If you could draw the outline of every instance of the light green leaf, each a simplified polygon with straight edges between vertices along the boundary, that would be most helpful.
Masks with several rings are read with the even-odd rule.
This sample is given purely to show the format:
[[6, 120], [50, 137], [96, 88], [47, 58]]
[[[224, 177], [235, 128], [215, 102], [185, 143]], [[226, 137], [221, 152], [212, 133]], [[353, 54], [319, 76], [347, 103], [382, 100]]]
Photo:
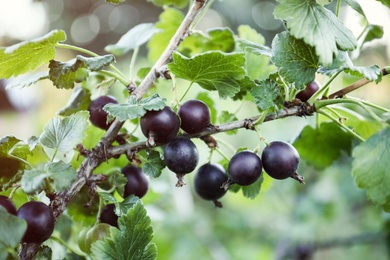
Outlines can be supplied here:
[[81, 86], [79, 85], [74, 88], [71, 96], [68, 100], [68, 103], [61, 109], [56, 113], [61, 116], [68, 116], [82, 110], [88, 110], [88, 107], [91, 101], [91, 95], [90, 91], [86, 90]]
[[108, 176], [108, 181], [117, 191], [122, 197], [124, 193], [124, 188], [128, 181], [128, 180], [119, 170], [115, 170], [111, 172], [110, 172]]
[[15, 249], [19, 243], [23, 236], [27, 228], [27, 224], [25, 220], [18, 218], [18, 217], [8, 213], [4, 207], [0, 207], [0, 231], [1, 229], [0, 236], [0, 259], [12, 259], [8, 257], [11, 257], [8, 252], [14, 252], [16, 256]]
[[287, 83], [295, 83], [295, 87], [298, 89], [304, 89], [304, 86], [315, 79], [315, 72], [317, 71], [319, 63], [317, 56], [315, 54], [313, 47], [307, 45], [304, 41], [296, 39], [287, 32], [282, 32], [275, 36], [272, 43], [272, 56], [271, 60], [279, 69], [279, 73]]
[[179, 8], [182, 8], [186, 6], [188, 2], [187, 0], [147, 0], [158, 6], [175, 6]]
[[36, 69], [40, 66], [49, 62], [55, 55], [55, 45], [59, 42], [66, 41], [66, 35], [64, 31], [60, 30], [53, 30], [44, 36], [33, 40], [23, 42], [4, 48], [0, 48], [0, 78], [9, 78], [12, 76], [17, 76]]
[[120, 56], [125, 54], [129, 51], [137, 48], [145, 43], [156, 33], [161, 31], [153, 26], [155, 25], [151, 23], [143, 23], [137, 25], [131, 29], [119, 39], [119, 41], [115, 44], [109, 45], [105, 47], [105, 51], [109, 52], [117, 56]]
[[203, 88], [210, 90], [218, 90], [219, 94], [221, 98], [232, 97], [242, 89], [250, 89], [255, 85], [247, 76], [244, 68], [245, 62], [245, 56], [241, 53], [223, 53], [219, 51], [211, 51], [202, 54], [196, 55], [191, 58], [188, 58], [177, 52], [173, 54], [173, 59], [172, 63], [168, 64], [170, 70], [176, 77], [185, 79], [199, 84]]
[[260, 81], [256, 82], [256, 86], [252, 89], [251, 94], [254, 98], [254, 101], [261, 111], [265, 111], [265, 110], [277, 107], [284, 103], [283, 102], [280, 98], [281, 94], [281, 90], [276, 82], [270, 79]]
[[34, 194], [35, 192], [39, 192], [44, 189], [45, 185], [45, 180], [48, 176], [48, 174], [42, 169], [34, 169], [30, 170], [25, 170], [23, 174], [21, 182], [21, 186], [23, 190], [26, 194]]
[[13, 152], [17, 144], [21, 142], [21, 140], [13, 136], [5, 136], [0, 139], [0, 184], [4, 184], [8, 182], [8, 180], [16, 175], [18, 171], [23, 169], [24, 165], [23, 161], [19, 158], [13, 155]]
[[364, 142], [354, 148], [352, 155], [354, 159], [352, 166], [352, 174], [357, 185], [360, 189], [365, 189], [370, 200], [376, 205], [384, 208], [388, 212], [390, 212], [390, 172], [389, 170], [390, 166], [389, 162], [390, 154], [390, 127], [386, 127], [386, 128], [372, 136]]
[[65, 163], [62, 161], [57, 161], [59, 162], [48, 163], [45, 167], [45, 171], [50, 179], [55, 190], [56, 191], [62, 191], [68, 188], [69, 188], [72, 183], [72, 182], [76, 180], [77, 176], [76, 170], [69, 164]]
[[342, 152], [350, 153], [352, 145], [353, 136], [343, 130], [334, 123], [322, 123], [319, 128], [314, 129], [310, 126], [306, 126], [302, 131], [298, 138], [293, 143], [294, 147], [298, 150], [300, 157], [316, 168], [323, 169], [330, 166], [333, 162], [339, 158]]
[[150, 150], [152, 151], [147, 151], [147, 158], [142, 160], [142, 172], [149, 176], [153, 178], [157, 178], [161, 175], [162, 171], [165, 167], [165, 164], [159, 152], [154, 150]]
[[332, 65], [326, 68], [320, 67], [318, 72], [329, 76], [333, 75], [341, 71], [343, 71], [354, 76], [360, 77], [364, 77], [368, 80], [378, 83], [381, 81], [382, 77], [381, 69], [377, 65], [367, 66], [368, 67], [356, 66], [354, 65], [349, 57], [348, 53], [344, 52], [339, 52], [337, 59], [335, 59]]
[[67, 117], [56, 117], [50, 120], [44, 127], [44, 131], [39, 138], [40, 143], [45, 146], [49, 148], [56, 149], [64, 153], [69, 151], [73, 149], [77, 144], [81, 143], [85, 135], [85, 132], [89, 124], [89, 113], [86, 111], [80, 111]]
[[171, 39], [179, 27], [181, 23], [185, 16], [179, 10], [172, 8], [167, 8], [159, 15], [159, 22], [155, 23], [155, 27], [161, 31], [154, 34], [148, 43], [148, 47], [149, 51], [148, 54], [148, 58], [152, 61], [156, 61], [160, 56], [163, 52], [169, 43]]
[[252, 199], [256, 198], [259, 193], [261, 189], [261, 186], [264, 180], [264, 174], [262, 173], [258, 180], [254, 183], [250, 185], [246, 186], [242, 186], [241, 188], [243, 195], [247, 198]]
[[277, 0], [281, 3], [275, 9], [274, 14], [276, 18], [287, 21], [287, 26], [291, 34], [298, 39], [303, 39], [303, 41], [309, 45], [314, 47], [317, 55], [319, 56], [319, 61], [322, 65], [327, 66], [331, 64], [334, 56], [338, 54], [338, 50], [352, 50], [356, 48], [357, 44], [356, 40], [352, 32], [347, 28], [343, 24], [333, 13], [313, 0], [295, 1], [297, 0]]
[[151, 221], [147, 214], [143, 204], [139, 201], [130, 209], [118, 219], [119, 230], [113, 227], [110, 228], [110, 236], [103, 239], [92, 244], [92, 257], [95, 259], [121, 259], [144, 260], [152, 260], [156, 259], [157, 251], [155, 244], [151, 243], [153, 235], [153, 229], [151, 225]]
[[111, 115], [121, 121], [131, 120], [137, 118], [142, 117], [147, 111], [152, 110], [156, 110], [154, 111], [160, 110], [164, 108], [166, 99], [161, 97], [156, 93], [151, 96], [141, 100], [138, 103], [134, 96], [130, 96], [129, 100], [126, 103], [116, 104], [111, 103], [106, 105], [103, 109]]
[[384, 33], [384, 31], [383, 26], [370, 24], [367, 29], [367, 32], [365, 36], [363, 41], [364, 43], [369, 42], [376, 39], [380, 39], [383, 37]]
[[101, 70], [105, 67], [115, 62], [115, 58], [112, 54], [96, 57], [85, 57], [78, 55], [73, 59], [65, 63], [53, 60], [50, 61], [49, 68], [49, 78], [57, 88], [61, 88], [69, 89], [74, 88], [74, 84], [75, 82], [79, 83], [83, 81], [88, 77], [89, 73], [88, 71], [97, 71]]
[[357, 12], [365, 18], [366, 18], [366, 16], [362, 8], [359, 3], [355, 0], [345, 0], [345, 3], [348, 5]]
[[10, 82], [6, 87], [6, 89], [17, 88], [22, 88], [27, 87], [33, 85], [39, 81], [41, 80], [48, 79], [49, 79], [49, 77], [48, 72], [40, 72], [33, 75], [23, 76], [21, 76], [19, 77], [14, 80], [10, 81]]

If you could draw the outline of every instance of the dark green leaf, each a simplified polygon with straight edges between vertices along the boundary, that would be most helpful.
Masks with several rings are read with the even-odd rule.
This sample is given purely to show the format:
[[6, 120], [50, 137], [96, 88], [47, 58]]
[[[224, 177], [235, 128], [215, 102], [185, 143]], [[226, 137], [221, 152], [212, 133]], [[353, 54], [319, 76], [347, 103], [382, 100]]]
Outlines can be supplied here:
[[369, 67], [355, 66], [349, 57], [348, 53], [344, 52], [339, 52], [337, 59], [336, 58], [331, 66], [326, 68], [322, 67], [319, 68], [318, 72], [330, 76], [335, 74], [341, 71], [343, 71], [357, 77], [364, 77], [369, 80], [378, 83], [381, 81], [382, 77], [381, 69], [376, 65], [368, 66]]
[[330, 166], [333, 162], [339, 158], [342, 152], [350, 153], [352, 145], [353, 136], [343, 130], [334, 123], [322, 123], [319, 128], [315, 129], [310, 126], [306, 126], [302, 131], [299, 137], [293, 143], [294, 147], [298, 150], [300, 157], [316, 168], [323, 169]]
[[302, 89], [309, 83], [315, 79], [315, 73], [317, 70], [319, 65], [317, 56], [315, 54], [314, 49], [303, 41], [295, 38], [287, 32], [282, 32], [275, 36], [272, 43], [272, 56], [271, 60], [279, 69], [279, 73], [287, 83], [295, 83], [296, 89]]
[[364, 38], [363, 42], [365, 43], [376, 39], [379, 39], [383, 37], [384, 33], [383, 27], [379, 25], [371, 25], [373, 24], [369, 25], [367, 29], [367, 33]]
[[243, 195], [247, 198], [252, 199], [256, 198], [259, 193], [261, 189], [262, 182], [264, 181], [264, 174], [262, 173], [258, 180], [254, 183], [250, 185], [241, 187]]
[[162, 171], [165, 167], [165, 164], [159, 152], [154, 150], [149, 150], [151, 151], [147, 151], [147, 158], [142, 160], [142, 172], [149, 176], [153, 178], [157, 178], [161, 175]]
[[260, 81], [256, 82], [256, 86], [252, 89], [251, 94], [254, 98], [254, 101], [261, 111], [265, 111], [265, 110], [277, 107], [279, 107], [283, 104], [283, 100], [280, 98], [281, 94], [281, 90], [276, 82], [270, 79]]
[[36, 69], [43, 64], [47, 63], [54, 58], [56, 52], [55, 49], [55, 45], [59, 42], [66, 41], [66, 35], [64, 31], [58, 30], [53, 30], [44, 36], [33, 40], [23, 42], [4, 48], [0, 48], [0, 78], [9, 78], [12, 76], [17, 76]]
[[381, 2], [381, 3], [389, 8], [390, 8], [390, 0], [376, 0], [380, 2]]
[[62, 62], [51, 60], [49, 66], [49, 78], [57, 88], [61, 88], [70, 89], [74, 88], [74, 82], [79, 83], [85, 80], [88, 76], [90, 71], [98, 71], [116, 61], [113, 55], [107, 55], [96, 57], [85, 57], [78, 55], [73, 59], [67, 62]]
[[69, 116], [81, 110], [88, 110], [88, 107], [91, 101], [91, 96], [90, 92], [80, 86], [76, 86], [73, 90], [73, 92], [67, 103], [65, 107], [63, 107], [59, 112], [58, 110], [58, 115], [63, 116]]
[[118, 220], [119, 230], [115, 228], [111, 227], [110, 232], [111, 233], [110, 237], [98, 241], [92, 244], [92, 257], [95, 259], [121, 259], [144, 260], [152, 260], [156, 259], [157, 253], [156, 245], [151, 243], [153, 235], [153, 231], [150, 218], [147, 215], [142, 203], [140, 201], [128, 210], [127, 214], [121, 216]]
[[338, 54], [338, 50], [352, 50], [356, 48], [357, 44], [356, 40], [352, 32], [347, 28], [343, 24], [330, 10], [320, 5], [313, 0], [298, 1], [294, 0], [277, 0], [281, 3], [275, 9], [274, 14], [276, 18], [287, 21], [287, 26], [291, 34], [298, 39], [303, 39], [303, 41], [309, 45], [314, 47], [317, 55], [319, 56], [319, 61], [322, 65], [327, 66], [333, 62], [333, 57]]
[[77, 144], [81, 143], [85, 135], [85, 132], [88, 127], [89, 123], [89, 113], [86, 111], [80, 111], [67, 117], [59, 118], [61, 117], [56, 117], [50, 120], [44, 127], [44, 131], [39, 138], [40, 143], [46, 147], [58, 150], [62, 152], [67, 152], [75, 148]]
[[173, 61], [168, 65], [171, 72], [177, 76], [175, 77], [186, 79], [194, 83], [198, 83], [203, 88], [210, 90], [218, 90], [220, 97], [223, 98], [232, 97], [242, 89], [250, 89], [254, 86], [254, 82], [247, 77], [244, 67], [245, 61], [245, 56], [241, 53], [223, 53], [219, 51], [211, 51], [202, 54], [196, 55], [190, 59], [177, 52], [173, 54]]
[[18, 218], [18, 217], [8, 213], [5, 208], [0, 206], [0, 231], [1, 229], [0, 236], [0, 259], [10, 259], [6, 257], [10, 257], [9, 252], [14, 252], [16, 255], [15, 248], [19, 243], [25, 232], [27, 228], [27, 222], [22, 219]]
[[0, 179], [2, 184], [8, 182], [9, 179], [16, 175], [18, 171], [23, 169], [24, 165], [23, 161], [19, 158], [13, 155], [13, 152], [17, 144], [21, 142], [21, 140], [13, 136], [5, 136], [0, 139]]
[[131, 120], [137, 118], [142, 117], [147, 111], [152, 110], [156, 110], [154, 111], [160, 110], [164, 108], [166, 99], [161, 97], [156, 93], [151, 96], [141, 100], [138, 103], [134, 96], [130, 96], [126, 103], [116, 104], [111, 103], [106, 105], [103, 109], [111, 115], [121, 121]]
[[108, 176], [108, 181], [117, 191], [122, 197], [124, 193], [124, 188], [128, 181], [128, 180], [119, 170], [115, 170], [111, 172], [110, 173]]
[[133, 208], [133, 207], [136, 203], [140, 201], [140, 200], [138, 197], [134, 195], [129, 195], [131, 196], [127, 196], [122, 202], [118, 203], [118, 207], [115, 208], [115, 213], [119, 216], [120, 216], [127, 213], [129, 209]]
[[160, 56], [167, 46], [184, 18], [183, 14], [179, 10], [172, 8], [166, 8], [164, 12], [159, 16], [159, 22], [156, 23], [155, 26], [157, 29], [161, 29], [161, 31], [153, 35], [148, 44], [149, 51], [148, 54], [148, 58], [152, 61], [156, 61]]
[[390, 212], [390, 172], [389, 170], [390, 166], [389, 162], [390, 154], [390, 127], [386, 127], [386, 128], [372, 136], [364, 142], [354, 148], [352, 155], [354, 159], [352, 167], [353, 167], [352, 172], [355, 182], [360, 189], [365, 189], [370, 200], [376, 205], [382, 207], [387, 211]]
[[105, 51], [109, 52], [117, 56], [120, 56], [125, 54], [129, 51], [137, 48], [147, 42], [155, 33], [160, 31], [154, 27], [154, 24], [150, 23], [143, 23], [137, 25], [131, 29], [119, 39], [119, 41], [115, 44], [106, 46]]

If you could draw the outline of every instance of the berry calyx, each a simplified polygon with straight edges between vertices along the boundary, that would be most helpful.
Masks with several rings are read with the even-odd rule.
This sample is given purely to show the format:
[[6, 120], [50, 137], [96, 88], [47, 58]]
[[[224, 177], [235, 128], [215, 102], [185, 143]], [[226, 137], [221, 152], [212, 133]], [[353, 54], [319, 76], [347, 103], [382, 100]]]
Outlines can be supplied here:
[[147, 176], [143, 173], [141, 168], [132, 165], [128, 165], [121, 169], [122, 174], [126, 177], [128, 181], [124, 188], [124, 198], [125, 198], [131, 195], [134, 195], [140, 198], [142, 198], [147, 192], [149, 188], [149, 180]]
[[[262, 160], [264, 169], [269, 176], [275, 179], [281, 180], [290, 177], [292, 177], [303, 183], [303, 178], [296, 173], [299, 164], [300, 158], [297, 150], [290, 144], [286, 142], [278, 141], [274, 141], [269, 144], [262, 152]], [[296, 178], [302, 179], [300, 180]]]
[[164, 161], [166, 165], [172, 172], [176, 173], [178, 178], [178, 182], [175, 186], [181, 186], [185, 185], [183, 178], [184, 175], [193, 171], [196, 167], [198, 163], [199, 159], [199, 154], [197, 149], [194, 143], [190, 139], [182, 137], [177, 137], [166, 145], [164, 149]]
[[305, 102], [311, 98], [320, 88], [320, 83], [315, 80], [312, 82], [307, 84], [304, 90], [300, 91], [296, 96], [296, 98], [300, 99], [303, 102]]
[[105, 223], [118, 228], [118, 217], [115, 213], [115, 204], [106, 204], [101, 210], [100, 214], [99, 219], [101, 223]]
[[246, 186], [251, 184], [257, 181], [260, 176], [262, 172], [262, 162], [258, 155], [250, 151], [241, 151], [234, 155], [231, 159], [228, 166], [228, 171], [230, 179], [232, 182], [242, 186]]
[[110, 96], [101, 96], [97, 98], [93, 100], [92, 100], [88, 108], [89, 114], [90, 112], [90, 120], [93, 125], [100, 128], [104, 130], [106, 130], [110, 127], [111, 123], [112, 122], [108, 123], [107, 122], [108, 113], [102, 109], [106, 104], [112, 103], [117, 104], [118, 102], [114, 97]]
[[16, 207], [12, 200], [7, 197], [8, 196], [0, 195], [0, 208], [1, 206], [4, 207], [7, 211], [7, 212], [13, 215], [16, 215], [17, 212]]
[[162, 110], [154, 111], [147, 111], [145, 115], [141, 117], [140, 122], [141, 129], [144, 136], [148, 138], [148, 145], [154, 146], [157, 144], [165, 144], [172, 140], [176, 137], [180, 127], [180, 123], [179, 118], [175, 112], [169, 107], [165, 106]]
[[51, 235], [53, 233], [55, 222], [53, 214], [51, 208], [42, 202], [36, 201], [31, 201], [24, 204], [18, 209], [17, 214], [18, 217], [25, 220], [27, 223], [27, 229], [22, 239], [22, 242], [31, 243], [41, 243], [47, 240]]
[[181, 120], [181, 128], [186, 132], [192, 134], [198, 133], [205, 129], [210, 123], [210, 110], [207, 105], [203, 102], [199, 100], [189, 100], [182, 104], [178, 111], [178, 114]]
[[221, 205], [217, 200], [224, 196], [227, 190], [222, 187], [224, 183], [228, 181], [228, 176], [222, 166], [218, 164], [206, 163], [199, 168], [196, 173], [194, 177], [194, 185], [196, 193], [203, 199], [208, 200], [214, 201], [216, 206]]

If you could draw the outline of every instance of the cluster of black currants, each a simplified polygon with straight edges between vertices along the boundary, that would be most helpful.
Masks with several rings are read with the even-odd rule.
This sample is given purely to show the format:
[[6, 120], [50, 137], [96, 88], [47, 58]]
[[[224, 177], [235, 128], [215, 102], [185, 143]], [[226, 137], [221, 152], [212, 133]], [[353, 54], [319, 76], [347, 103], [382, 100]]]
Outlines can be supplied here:
[[47, 240], [52, 234], [54, 229], [55, 223], [54, 217], [51, 208], [42, 202], [38, 201], [29, 201], [24, 204], [17, 210], [15, 205], [12, 200], [5, 196], [0, 195], [0, 206], [3, 206], [9, 213], [18, 217], [26, 221], [27, 225], [27, 228], [24, 235], [21, 240], [21, 242], [26, 243], [41, 243]]

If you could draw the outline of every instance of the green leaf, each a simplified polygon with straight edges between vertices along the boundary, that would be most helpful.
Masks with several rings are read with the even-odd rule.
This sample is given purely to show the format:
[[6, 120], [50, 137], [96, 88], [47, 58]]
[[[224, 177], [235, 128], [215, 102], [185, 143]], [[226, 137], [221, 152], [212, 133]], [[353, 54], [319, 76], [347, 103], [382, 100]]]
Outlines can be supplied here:
[[27, 87], [33, 85], [39, 81], [41, 80], [48, 79], [49, 79], [49, 77], [48, 72], [40, 72], [33, 75], [29, 75], [25, 77], [23, 76], [21, 76], [11, 81], [10, 82], [6, 87], [6, 89], [17, 88], [22, 88]]
[[120, 216], [127, 213], [129, 209], [133, 208], [135, 204], [139, 202], [140, 200], [138, 197], [132, 194], [132, 195], [126, 197], [124, 200], [119, 203], [118, 202], [118, 207], [115, 208], [115, 213], [119, 216]]
[[165, 167], [165, 164], [159, 152], [154, 150], [149, 150], [151, 151], [147, 151], [147, 155], [146, 159], [141, 159], [142, 161], [142, 172], [149, 176], [153, 178], [157, 178], [161, 175], [162, 171]]
[[254, 183], [250, 185], [241, 187], [243, 195], [247, 198], [252, 199], [256, 198], [259, 193], [261, 189], [262, 182], [264, 181], [264, 174], [261, 174], [261, 175], [258, 180]]
[[117, 4], [124, 2], [126, 1], [124, 0], [105, 0], [105, 1], [116, 5]]
[[265, 111], [265, 110], [281, 106], [283, 104], [283, 100], [280, 98], [281, 94], [281, 90], [276, 82], [270, 79], [260, 81], [256, 82], [256, 86], [252, 89], [251, 94], [254, 98], [254, 101], [261, 111]]
[[333, 75], [342, 71], [351, 75], [358, 77], [364, 77], [368, 80], [378, 83], [381, 81], [382, 77], [381, 69], [377, 65], [367, 66], [368, 67], [356, 66], [354, 65], [349, 57], [348, 53], [344, 52], [339, 52], [337, 59], [336, 58], [331, 66], [326, 68], [322, 67], [319, 68], [318, 72], [329, 76]]
[[89, 113], [86, 111], [80, 111], [67, 117], [59, 118], [61, 117], [56, 117], [50, 120], [44, 127], [44, 131], [39, 138], [39, 142], [43, 145], [49, 148], [55, 149], [65, 153], [73, 149], [77, 144], [81, 143], [85, 135], [85, 132], [88, 127], [89, 123]]
[[45, 180], [48, 176], [48, 174], [42, 169], [33, 169], [31, 170], [25, 170], [22, 177], [21, 186], [23, 190], [26, 194], [33, 194], [37, 192], [39, 192], [43, 190], [45, 186]]
[[[219, 117], [218, 118], [219, 123], [221, 124], [230, 122], [235, 121], [239, 120], [238, 119], [235, 114], [231, 113], [228, 111], [222, 111]], [[236, 128], [235, 130], [231, 130], [226, 132], [226, 134], [231, 135], [233, 135], [237, 133], [238, 131]]]
[[360, 189], [365, 189], [370, 200], [377, 206], [384, 207], [385, 211], [390, 212], [390, 173], [389, 169], [390, 167], [388, 158], [390, 158], [390, 127], [386, 127], [386, 128], [372, 136], [364, 142], [354, 148], [352, 155], [354, 159], [352, 165], [352, 174], [357, 185]]
[[193, 33], [184, 40], [179, 46], [179, 51], [186, 56], [190, 56], [196, 54], [202, 53], [208, 51], [215, 50], [219, 50], [223, 52], [231, 52], [235, 49], [235, 44], [234, 35], [230, 28], [214, 28], [207, 31], [206, 34], [199, 32]]
[[297, 0], [277, 0], [281, 3], [275, 9], [274, 14], [276, 18], [287, 21], [287, 26], [291, 34], [298, 39], [303, 39], [303, 41], [309, 45], [314, 47], [322, 65], [327, 66], [331, 64], [334, 56], [338, 54], [338, 50], [352, 50], [356, 48], [357, 44], [356, 40], [352, 32], [347, 28], [343, 24], [330, 10], [320, 5], [313, 0], [295, 1]]
[[15, 250], [24, 234], [27, 228], [27, 224], [25, 220], [18, 218], [18, 217], [8, 213], [4, 207], [0, 207], [0, 231], [1, 229], [0, 236], [0, 259], [10, 259], [9, 252], [13, 252], [16, 256], [18, 254]]
[[91, 94], [90, 92], [79, 85], [74, 88], [71, 96], [68, 100], [68, 102], [65, 107], [64, 107], [58, 111], [58, 115], [63, 116], [69, 116], [79, 111], [84, 110], [88, 110], [88, 107], [91, 101]]
[[366, 16], [362, 8], [359, 3], [355, 0], [345, 0], [345, 3], [348, 5], [357, 12], [365, 18], [366, 18]]
[[168, 8], [160, 14], [159, 18], [159, 22], [155, 23], [155, 27], [161, 31], [154, 34], [148, 43], [149, 52], [148, 53], [148, 58], [152, 61], [156, 61], [160, 56], [168, 45], [171, 39], [179, 27], [181, 23], [185, 16], [179, 10], [172, 8]]
[[142, 117], [147, 111], [151, 110], [155, 110], [155, 111], [163, 109], [165, 106], [166, 99], [161, 97], [156, 93], [151, 96], [141, 100], [138, 103], [134, 96], [130, 96], [126, 103], [116, 104], [111, 103], [106, 105], [103, 109], [111, 115], [121, 121], [131, 120], [137, 118]]
[[153, 235], [153, 230], [150, 219], [147, 215], [143, 205], [140, 201], [128, 210], [127, 214], [121, 216], [118, 221], [119, 230], [115, 228], [111, 227], [110, 231], [110, 236], [103, 239], [92, 244], [92, 258], [97, 259], [117, 259], [148, 260], [156, 259], [157, 251], [155, 244], [151, 243]]
[[176, 77], [186, 79], [194, 83], [198, 83], [203, 88], [210, 90], [218, 90], [219, 96], [222, 98], [233, 97], [242, 89], [250, 89], [254, 86], [254, 82], [250, 80], [246, 73], [244, 68], [245, 60], [244, 54], [240, 53], [223, 53], [219, 51], [211, 51], [202, 54], [196, 55], [191, 58], [188, 58], [177, 52], [173, 54], [173, 61], [168, 66], [170, 70]]
[[108, 181], [117, 191], [122, 197], [124, 193], [124, 188], [128, 181], [128, 180], [119, 170], [115, 170], [111, 172], [110, 172], [108, 176]]
[[390, 0], [376, 0], [382, 3], [384, 5], [390, 8]]
[[287, 83], [295, 83], [296, 89], [304, 89], [304, 86], [315, 79], [315, 74], [319, 66], [317, 57], [315, 54], [314, 49], [303, 41], [295, 38], [287, 32], [283, 32], [276, 35], [272, 43], [272, 55], [271, 60], [279, 69], [279, 73]]
[[64, 31], [60, 30], [53, 30], [44, 36], [33, 40], [23, 42], [4, 48], [0, 48], [0, 78], [9, 78], [13, 76], [17, 76], [36, 69], [43, 64], [47, 64], [50, 60], [54, 58], [56, 52], [55, 49], [55, 45], [59, 42], [66, 41], [66, 35]]
[[0, 139], [0, 183], [5, 184], [8, 180], [16, 175], [18, 171], [23, 169], [24, 165], [23, 161], [19, 158], [13, 155], [13, 151], [17, 144], [21, 142], [21, 140], [13, 136], [5, 136]]
[[182, 8], [186, 6], [188, 2], [187, 0], [147, 0], [155, 5], [160, 6], [175, 6], [179, 8]]
[[363, 41], [364, 43], [369, 42], [373, 40], [382, 38], [384, 34], [384, 30], [382, 26], [378, 25], [376, 25], [370, 24], [367, 29], [367, 32], [365, 36]]
[[79, 83], [83, 81], [88, 77], [89, 73], [88, 71], [97, 71], [101, 70], [105, 67], [115, 62], [115, 58], [112, 54], [96, 57], [85, 57], [78, 55], [73, 59], [67, 62], [62, 62], [51, 60], [49, 66], [49, 78], [57, 88], [71, 89], [74, 88], [74, 82]]
[[109, 52], [117, 56], [120, 56], [125, 54], [131, 50], [135, 49], [147, 42], [154, 34], [161, 31], [153, 26], [155, 25], [151, 23], [143, 23], [137, 25], [131, 29], [119, 39], [119, 41], [115, 44], [106, 46], [105, 51]]
[[315, 129], [310, 126], [306, 126], [302, 131], [298, 138], [293, 143], [294, 147], [298, 150], [300, 157], [318, 169], [323, 169], [331, 165], [336, 160], [339, 158], [342, 152], [350, 153], [352, 145], [353, 136], [343, 130], [334, 123], [322, 123], [319, 128]]

